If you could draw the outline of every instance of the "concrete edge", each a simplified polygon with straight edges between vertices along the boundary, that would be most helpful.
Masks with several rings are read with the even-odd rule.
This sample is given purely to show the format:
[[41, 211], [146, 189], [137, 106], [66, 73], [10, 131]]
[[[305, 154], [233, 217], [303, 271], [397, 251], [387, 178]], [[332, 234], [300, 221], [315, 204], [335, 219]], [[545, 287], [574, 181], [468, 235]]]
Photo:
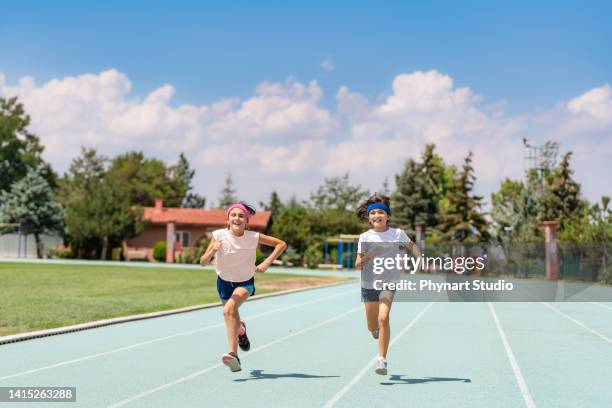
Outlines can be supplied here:
[[[0, 337], [0, 346], [6, 344], [46, 337], [87, 330], [112, 325], [142, 320], [162, 317], [216, 307], [220, 307], [223, 303], [217, 302], [208, 304], [198, 305], [164, 311], [133, 315], [102, 320], [95, 321], [45, 330], [22, 333]], [[325, 288], [353, 283], [354, 278], [347, 281], [330, 283], [264, 294], [251, 297], [246, 301], [253, 301], [273, 297], [287, 295], [294, 293]]]

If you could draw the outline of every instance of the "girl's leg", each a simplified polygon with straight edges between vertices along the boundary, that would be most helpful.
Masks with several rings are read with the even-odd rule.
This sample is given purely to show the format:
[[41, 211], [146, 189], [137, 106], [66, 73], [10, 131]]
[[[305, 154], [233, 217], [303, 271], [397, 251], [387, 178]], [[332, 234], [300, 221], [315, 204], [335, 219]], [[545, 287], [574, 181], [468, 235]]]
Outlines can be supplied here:
[[237, 342], [240, 326], [240, 318], [238, 309], [243, 302], [249, 297], [249, 293], [247, 289], [243, 287], [237, 287], [234, 291], [230, 299], [225, 302], [223, 310], [225, 319], [230, 352], [237, 353]]
[[383, 292], [380, 296], [379, 308], [377, 318], [377, 322], [379, 326], [379, 356], [385, 358], [388, 350], [391, 332], [390, 329], [389, 316], [393, 299], [393, 294]]
[[378, 322], [379, 308], [379, 302], [369, 302], [364, 302], [366, 314], [367, 326], [369, 331], [372, 332], [378, 330], [379, 326]]

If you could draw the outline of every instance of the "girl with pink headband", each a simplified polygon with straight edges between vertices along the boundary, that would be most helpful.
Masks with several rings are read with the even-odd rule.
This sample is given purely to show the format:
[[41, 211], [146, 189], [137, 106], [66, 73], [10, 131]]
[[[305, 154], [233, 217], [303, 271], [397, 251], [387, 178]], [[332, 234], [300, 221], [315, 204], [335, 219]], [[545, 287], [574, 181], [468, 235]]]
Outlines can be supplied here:
[[[282, 240], [253, 231], [247, 229], [250, 217], [255, 214], [255, 209], [243, 202], [235, 202], [226, 209], [227, 227], [213, 232], [211, 242], [199, 261], [202, 266], [209, 265], [216, 254], [217, 291], [222, 302], [229, 346], [230, 351], [222, 356], [222, 362], [229, 367], [232, 372], [241, 371], [241, 363], [237, 353], [238, 346], [244, 351], [248, 351], [250, 347], [250, 342], [247, 336], [245, 323], [240, 320], [239, 307], [251, 296], [255, 294], [255, 287], [254, 276], [256, 272], [264, 273], [271, 264], [285, 249], [287, 245]], [[274, 247], [273, 252], [260, 264], [256, 266], [256, 249], [261, 244]]]

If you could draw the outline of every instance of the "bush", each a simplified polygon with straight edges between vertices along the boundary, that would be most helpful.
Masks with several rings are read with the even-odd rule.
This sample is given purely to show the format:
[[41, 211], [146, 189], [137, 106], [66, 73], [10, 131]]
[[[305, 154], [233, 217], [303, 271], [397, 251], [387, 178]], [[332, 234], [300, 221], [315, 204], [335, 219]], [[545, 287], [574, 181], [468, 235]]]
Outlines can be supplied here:
[[120, 247], [115, 247], [117, 248], [113, 248], [111, 252], [111, 259], [114, 261], [119, 261], [121, 260], [122, 252], [122, 248]]
[[323, 263], [323, 252], [321, 248], [322, 244], [318, 243], [313, 244], [309, 245], [304, 254], [304, 262], [308, 268], [317, 268], [318, 264]]
[[607, 284], [612, 284], [612, 266], [610, 266], [606, 269], [602, 269], [599, 274], [599, 278], [602, 283]]
[[153, 258], [158, 261], [161, 262], [165, 262], [166, 260], [167, 250], [167, 246], [165, 241], [158, 241], [155, 245], [153, 251]]
[[286, 265], [291, 266], [300, 266], [301, 264], [302, 258], [300, 254], [292, 247], [288, 246], [284, 253], [281, 257], [281, 261]]
[[49, 258], [53, 258], [68, 259], [73, 258], [72, 250], [71, 247], [65, 247], [61, 245], [57, 247], [48, 251], [47, 253], [47, 257]]
[[256, 265], [258, 265], [262, 262], [267, 258], [267, 255], [266, 257], [258, 247], [256, 250]]

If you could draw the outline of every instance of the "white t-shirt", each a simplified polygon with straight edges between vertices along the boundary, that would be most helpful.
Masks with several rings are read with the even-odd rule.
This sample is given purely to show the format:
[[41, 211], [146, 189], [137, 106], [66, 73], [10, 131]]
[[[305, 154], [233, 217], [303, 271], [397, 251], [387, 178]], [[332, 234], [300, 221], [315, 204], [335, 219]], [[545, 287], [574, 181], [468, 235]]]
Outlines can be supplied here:
[[234, 236], [227, 228], [213, 231], [212, 235], [215, 240], [220, 241], [221, 245], [216, 254], [216, 273], [224, 280], [234, 282], [242, 282], [250, 279], [255, 275], [256, 251], [259, 240], [259, 232], [245, 230], [243, 236]]
[[404, 231], [399, 228], [389, 228], [383, 232], [376, 232], [373, 228], [361, 234], [359, 237], [357, 252], [359, 253], [363, 253], [361, 249], [363, 242], [397, 242], [408, 243], [412, 241], [410, 239]]
[[[365, 250], [373, 250], [377, 252], [377, 257], [385, 258], [386, 257], [395, 258], [399, 250], [399, 246], [391, 245], [385, 245], [384, 243], [409, 243], [411, 240], [404, 231], [398, 228], [390, 228], [383, 232], [377, 232], [371, 229], [361, 234], [357, 246], [357, 253], [363, 254]], [[372, 271], [371, 266], [367, 269], [362, 269], [361, 284], [363, 288], [372, 289], [374, 280], [381, 278], [383, 282], [397, 282], [400, 278], [400, 270], [395, 268], [385, 271], [383, 275], [376, 276], [370, 272]], [[364, 243], [375, 243], [368, 248]], [[377, 246], [376, 243], [383, 243]]]

